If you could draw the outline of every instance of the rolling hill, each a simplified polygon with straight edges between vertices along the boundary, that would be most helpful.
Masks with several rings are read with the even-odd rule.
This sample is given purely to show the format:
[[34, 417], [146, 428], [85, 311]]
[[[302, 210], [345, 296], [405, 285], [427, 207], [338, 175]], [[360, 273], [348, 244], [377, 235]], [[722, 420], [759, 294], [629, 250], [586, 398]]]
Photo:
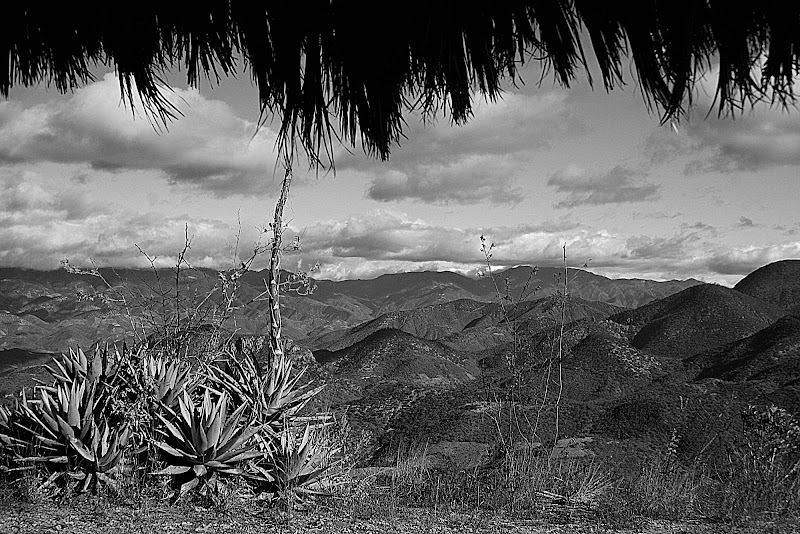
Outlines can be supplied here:
[[638, 308], [611, 316], [612, 321], [633, 326], [635, 333], [631, 339], [632, 345], [638, 349], [645, 349], [658, 355], [682, 359], [748, 336], [768, 326], [787, 313], [784, 309], [732, 289], [710, 284], [703, 284], [686, 289], [680, 292]]
[[779, 387], [800, 379], [800, 316], [787, 315], [771, 325], [747, 337], [699, 354], [684, 361], [688, 367], [701, 369], [695, 379], [715, 378], [728, 381], [742, 381], [767, 380], [775, 383]]
[[350, 329], [332, 332], [313, 339], [307, 339], [304, 344], [314, 350], [324, 349], [330, 351], [340, 350], [353, 344], [382, 329], [391, 328], [403, 331], [417, 337], [432, 340], [442, 339], [461, 331], [467, 325], [498, 307], [496, 304], [464, 299], [408, 310], [390, 312], [383, 314], [377, 318], [363, 323]]
[[317, 361], [333, 374], [363, 381], [378, 381], [385, 380], [430, 386], [447, 386], [462, 383], [473, 379], [477, 373], [475, 362], [435, 341], [421, 339], [400, 330], [388, 328], [379, 330], [345, 349], [326, 353], [323, 358], [315, 354]]
[[750, 296], [779, 306], [796, 313], [800, 313], [800, 260], [783, 260], [766, 265], [751, 273], [735, 285], [734, 289]]

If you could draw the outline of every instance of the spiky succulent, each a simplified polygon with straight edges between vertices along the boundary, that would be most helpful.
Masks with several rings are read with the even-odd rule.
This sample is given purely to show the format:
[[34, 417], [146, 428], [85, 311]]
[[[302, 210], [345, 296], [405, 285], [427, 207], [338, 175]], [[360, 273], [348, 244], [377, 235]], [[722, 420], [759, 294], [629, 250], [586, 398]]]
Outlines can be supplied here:
[[207, 388], [201, 402], [195, 403], [186, 391], [179, 399], [179, 410], [165, 408], [165, 413], [157, 415], [163, 425], [163, 440], [155, 441], [154, 445], [164, 452], [170, 466], [153, 474], [171, 475], [179, 490], [179, 497], [196, 487], [200, 482], [209, 481], [219, 474], [238, 475], [243, 473], [239, 466], [242, 461], [262, 455], [252, 438], [261, 428], [251, 425], [251, 419], [244, 417], [248, 406], [242, 405], [228, 415], [228, 395], [225, 391], [215, 401]]
[[269, 425], [274, 434], [278, 435], [286, 425], [286, 421], [291, 420], [324, 386], [304, 390], [299, 384], [305, 369], [292, 376], [293, 360], [284, 354], [273, 358], [265, 376], [258, 373], [254, 354], [246, 353], [241, 359], [231, 357], [227, 362], [230, 370], [214, 365], [206, 366], [205, 372], [209, 380], [218, 390], [228, 392], [235, 403], [248, 405], [256, 422], [260, 424]]
[[110, 425], [97, 389], [103, 387], [99, 382], [78, 381], [57, 381], [53, 387], [36, 387], [36, 398], [30, 400], [23, 391], [17, 409], [14, 427], [28, 438], [29, 444], [38, 446], [38, 452], [32, 456], [23, 457], [16, 455], [16, 463], [35, 462], [46, 462], [52, 465], [56, 476], [65, 475], [83, 482], [82, 491], [103, 483], [116, 485], [113, 478], [122, 460], [130, 434], [128, 425]]
[[84, 481], [82, 490], [86, 491], [92, 484], [104, 483], [116, 488], [118, 483], [116, 476], [122, 464], [123, 456], [131, 434], [129, 426], [110, 428], [108, 421], [104, 419], [99, 427], [95, 422], [91, 422], [90, 438], [83, 441], [73, 437], [69, 440], [70, 444], [80, 457], [78, 464], [78, 470], [74, 470], [69, 474], [73, 478]]
[[89, 359], [80, 347], [76, 350], [70, 348], [68, 353], [53, 358], [53, 365], [45, 365], [46, 369], [51, 373], [56, 383], [65, 383], [70, 384], [80, 380], [84, 380], [91, 384], [101, 379], [109, 384], [116, 376], [121, 366], [122, 358], [115, 346], [112, 352], [108, 347], [102, 348], [98, 345], [93, 356]]
[[322, 483], [339, 462], [331, 459], [338, 453], [338, 449], [332, 450], [320, 447], [312, 432], [312, 427], [308, 424], [300, 436], [287, 429], [282, 433], [276, 443], [276, 450], [269, 455], [265, 455], [250, 466], [253, 474], [250, 478], [257, 481], [256, 491], [274, 497], [281, 495], [292, 495], [298, 498], [326, 495]]
[[36, 387], [36, 396], [39, 398], [29, 399], [23, 391], [19, 405], [19, 411], [22, 417], [19, 426], [28, 430], [39, 443], [55, 455], [63, 455], [72, 438], [80, 440], [86, 439], [91, 430], [95, 411], [100, 411], [95, 398], [96, 384], [82, 381], [60, 382], [51, 387]]

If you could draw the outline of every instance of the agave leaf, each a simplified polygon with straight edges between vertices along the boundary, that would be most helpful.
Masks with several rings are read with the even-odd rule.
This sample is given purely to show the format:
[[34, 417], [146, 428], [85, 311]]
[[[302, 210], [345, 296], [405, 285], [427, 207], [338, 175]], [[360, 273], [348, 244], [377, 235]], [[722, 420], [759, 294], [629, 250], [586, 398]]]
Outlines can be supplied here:
[[237, 453], [231, 453], [224, 455], [220, 456], [220, 462], [224, 462], [228, 464], [234, 464], [245, 460], [254, 458], [259, 457], [264, 454], [259, 451], [251, 450], [249, 451], [244, 451]]
[[187, 472], [192, 468], [189, 466], [183, 466], [171, 465], [161, 470], [151, 474], [156, 475], [178, 475], [183, 474]]
[[69, 442], [79, 455], [89, 462], [93, 464], [95, 463], [97, 459], [94, 453], [86, 448], [86, 446], [79, 440], [73, 437], [69, 438]]
[[77, 427], [81, 426], [81, 420], [79, 410], [79, 403], [81, 399], [83, 391], [83, 384], [73, 383], [70, 393], [66, 398], [67, 404], [67, 423], [72, 427]]
[[[47, 411], [43, 409], [38, 414], [34, 414], [32, 410], [27, 414], [31, 419], [37, 423], [40, 427], [48, 429], [52, 431], [54, 438], [56, 432], [60, 432], [60, 428], [59, 424]], [[37, 415], [41, 417], [41, 421], [37, 416]]]
[[233, 412], [227, 419], [223, 430], [219, 439], [220, 446], [222, 447], [230, 440], [231, 436], [239, 427], [239, 422], [247, 407], [246, 405], [242, 405]]
[[[242, 437], [249, 427], [245, 425], [234, 426], [232, 425], [226, 428], [227, 432], [225, 432], [220, 440], [216, 449], [216, 453], [218, 456], [225, 453], [233, 448], [237, 448], [244, 441]], [[244, 439], [250, 439], [248, 438], [254, 434], [251, 434]]]
[[87, 376], [87, 381], [91, 383], [96, 381], [103, 373], [103, 369], [102, 360], [98, 349], [92, 359], [91, 364], [88, 369]]
[[55, 418], [57, 422], [62, 436], [67, 439], [75, 437], [74, 431], [72, 427], [57, 414], [56, 413]]
[[[206, 415], [211, 414], [214, 408], [212, 403], [209, 390], [206, 388], [203, 399], [203, 403], [201, 409], [201, 414]], [[203, 421], [204, 427], [206, 422], [207, 421]]]
[[193, 421], [190, 428], [191, 436], [191, 440], [190, 444], [192, 449], [196, 454], [201, 455], [205, 449], [203, 446], [205, 439], [205, 432], [201, 425], [199, 421]]
[[169, 432], [172, 438], [177, 442], [188, 446], [187, 449], [192, 451], [193, 447], [189, 440], [189, 438], [181, 428], [174, 424], [166, 418], [160, 414], [156, 414]]
[[35, 438], [43, 444], [51, 448], [55, 448], [59, 447], [63, 445], [62, 443], [58, 441], [48, 437], [40, 435], [35, 435]]
[[[81, 421], [84, 425], [86, 421], [91, 419], [96, 408], [95, 396], [97, 389], [96, 384], [90, 384], [88, 392], [88, 396], [85, 400], [84, 407], [84, 412]], [[83, 400], [86, 393], [84, 389], [79, 400]], [[85, 383], [83, 385], [85, 388]]]
[[88, 368], [88, 363], [87, 358], [83, 350], [79, 347], [77, 353], [81, 370], [85, 372]]
[[119, 463], [122, 457], [122, 451], [119, 449], [108, 450], [98, 461], [97, 464], [97, 472], [106, 472], [110, 470], [115, 468]]
[[41, 456], [25, 457], [15, 458], [14, 462], [18, 463], [33, 462], [47, 462], [60, 464], [61, 463], [67, 463], [68, 461], [67, 456], [51, 456], [39, 455]]
[[189, 407], [193, 405], [188, 393], [184, 391], [183, 396], [179, 400], [179, 406], [181, 414], [183, 419], [187, 425], [191, 425], [193, 417]]
[[166, 452], [172, 456], [179, 458], [184, 457], [192, 459], [192, 456], [169, 445], [163, 442], [159, 441], [154, 441], [153, 444], [160, 449]]
[[[93, 451], [99, 451], [101, 446], [101, 432], [98, 428], [96, 424], [92, 422], [93, 430], [91, 433], [91, 438], [90, 443]], [[106, 424], [105, 430], [107, 433], [108, 428]]]
[[126, 425], [124, 429], [121, 433], [118, 432], [115, 437], [120, 446], [126, 445], [130, 438], [132, 433], [130, 427]]
[[250, 475], [263, 480], [267, 482], [272, 482], [277, 481], [273, 474], [269, 471], [258, 465], [254, 465], [253, 468], [259, 473], [256, 475]]
[[295, 480], [299, 478], [305, 465], [306, 457], [307, 455], [305, 451], [301, 451], [297, 452], [293, 451], [286, 462], [285, 470], [286, 476], [288, 480]]
[[310, 436], [310, 427], [307, 425], [305, 428], [304, 434], [300, 445], [300, 449], [303, 450], [307, 449], [309, 444]]
[[196, 464], [192, 466], [192, 468], [196, 477], [200, 477], [205, 476], [208, 472], [208, 470], [206, 466], [201, 464]]
[[239, 439], [230, 441], [228, 446], [218, 449], [216, 457], [219, 461], [228, 462], [237, 461], [231, 459], [243, 453], [252, 452], [253, 457], [262, 456], [263, 452], [256, 449], [256, 443], [247, 444], [247, 440], [249, 440], [252, 435], [251, 431], [245, 431]]
[[180, 492], [181, 497], [193, 489], [199, 484], [200, 480], [198, 478], [194, 478], [189, 481], [181, 485]]
[[328, 466], [319, 468], [314, 470], [308, 468], [304, 468], [299, 476], [296, 478], [301, 485], [309, 483], [313, 483], [317, 481], [322, 477], [320, 476], [331, 469]]
[[207, 432], [207, 446], [204, 450], [204, 453], [210, 449], [216, 449], [219, 443], [222, 427], [224, 420], [226, 406], [224, 404], [219, 406]]
[[86, 492], [88, 488], [90, 483], [94, 477], [92, 472], [88, 472], [85, 479], [83, 485], [81, 489], [81, 492]]
[[104, 471], [114, 467], [119, 463], [123, 450], [127, 444], [130, 434], [130, 430], [127, 426], [120, 432], [117, 428], [114, 432], [111, 442], [105, 445], [101, 452], [105, 450], [98, 462]]

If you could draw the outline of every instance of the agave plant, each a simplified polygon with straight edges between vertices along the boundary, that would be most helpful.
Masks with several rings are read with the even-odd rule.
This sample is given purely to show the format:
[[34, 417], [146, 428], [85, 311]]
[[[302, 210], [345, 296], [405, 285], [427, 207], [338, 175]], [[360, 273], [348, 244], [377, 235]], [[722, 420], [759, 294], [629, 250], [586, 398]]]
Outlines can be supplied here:
[[147, 353], [140, 359], [140, 369], [133, 370], [133, 375], [143, 382], [145, 387], [154, 400], [169, 407], [177, 406], [179, 397], [186, 391], [190, 392], [194, 387], [194, 383], [191, 370], [185, 362], [166, 358], [162, 355]]
[[70, 384], [80, 380], [84, 380], [91, 383], [101, 380], [109, 382], [116, 376], [121, 367], [122, 358], [115, 346], [114, 352], [109, 351], [108, 347], [102, 348], [98, 345], [92, 358], [88, 358], [80, 347], [74, 351], [71, 347], [68, 354], [62, 354], [57, 358], [53, 358], [53, 366], [45, 365], [45, 367], [51, 374], [57, 383], [65, 383]]
[[120, 470], [126, 446], [131, 435], [129, 426], [111, 428], [107, 420], [103, 420], [99, 427], [93, 420], [89, 439], [84, 441], [73, 438], [69, 440], [71, 445], [82, 459], [78, 464], [79, 470], [68, 473], [72, 478], [84, 481], [82, 491], [86, 491], [92, 484], [104, 483], [116, 488], [118, 483], [115, 476]]
[[273, 358], [265, 376], [259, 375], [253, 353], [246, 353], [242, 359], [230, 358], [229, 363], [230, 371], [212, 365], [206, 366], [205, 373], [210, 383], [215, 385], [219, 390], [229, 393], [236, 404], [250, 405], [255, 423], [269, 426], [276, 437], [281, 432], [288, 422], [294, 420], [298, 412], [321, 390], [323, 386], [304, 390], [298, 385], [305, 369], [292, 376], [293, 364], [292, 360], [284, 354]]
[[14, 422], [16, 413], [4, 405], [0, 405], [0, 465], [6, 466], [10, 464], [17, 455], [17, 450], [22, 446], [26, 443], [18, 437], [19, 431]]
[[95, 400], [96, 384], [83, 381], [77, 381], [72, 383], [60, 382], [51, 387], [37, 387], [38, 399], [28, 399], [24, 391], [19, 406], [23, 421], [18, 424], [29, 431], [36, 440], [54, 453], [63, 452], [69, 446], [71, 438], [85, 439], [89, 434], [95, 413], [101, 411]]
[[165, 407], [166, 414], [157, 414], [163, 426], [164, 439], [153, 444], [166, 454], [170, 466], [153, 474], [173, 476], [173, 480], [179, 487], [178, 498], [197, 487], [200, 482], [210, 483], [215, 480], [218, 474], [237, 475], [243, 474], [239, 466], [244, 461], [261, 455], [251, 438], [260, 430], [259, 426], [252, 425], [250, 420], [244, 417], [247, 406], [242, 405], [229, 415], [228, 410], [228, 394], [224, 391], [218, 399], [213, 400], [207, 388], [201, 402], [197, 405], [186, 391], [180, 398], [178, 411]]
[[289, 495], [299, 498], [328, 494], [322, 486], [323, 479], [328, 478], [338, 462], [330, 460], [338, 453], [339, 449], [333, 450], [321, 447], [314, 438], [311, 425], [307, 425], [300, 438], [288, 429], [282, 433], [277, 443], [277, 450], [250, 465], [253, 473], [249, 478], [257, 481], [256, 491], [272, 498], [282, 495]]
[[112, 478], [120, 466], [130, 434], [127, 424], [110, 426], [102, 403], [97, 394], [98, 382], [79, 381], [57, 382], [53, 387], [37, 387], [38, 399], [28, 399], [23, 390], [17, 412], [19, 419], [15, 424], [33, 443], [41, 447], [35, 456], [15, 458], [17, 462], [44, 462], [62, 466], [56, 470], [55, 477], [65, 475], [83, 482], [82, 491], [101, 483], [115, 484]]
[[0, 405], [0, 446], [9, 446], [13, 444], [13, 439], [11, 435], [12, 417], [10, 409], [5, 405]]

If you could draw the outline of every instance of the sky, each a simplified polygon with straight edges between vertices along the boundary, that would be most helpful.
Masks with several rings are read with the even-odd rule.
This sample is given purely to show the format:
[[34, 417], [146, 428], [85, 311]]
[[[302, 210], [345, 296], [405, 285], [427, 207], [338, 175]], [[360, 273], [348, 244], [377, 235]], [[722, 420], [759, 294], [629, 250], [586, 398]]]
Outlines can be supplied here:
[[[365, 279], [392, 272], [450, 270], [473, 276], [485, 265], [480, 236], [493, 243], [492, 266], [560, 265], [565, 251], [568, 264], [611, 278], [696, 279], [730, 286], [763, 264], [800, 256], [800, 110], [784, 111], [763, 104], [732, 119], [706, 115], [713, 103], [713, 72], [704, 83], [688, 119], [660, 126], [659, 115], [649, 112], [633, 80], [609, 93], [579, 80], [570, 90], [540, 79], [534, 65], [523, 72], [524, 85], [508, 87], [502, 99], [488, 103], [476, 94], [474, 116], [464, 127], [452, 126], [446, 116], [426, 125], [417, 114], [407, 116], [406, 138], [385, 163], [370, 158], [357, 148], [335, 147], [336, 171], [308, 171], [306, 163], [297, 163], [285, 213], [287, 241], [298, 235], [301, 250], [284, 256], [282, 265], [289, 270], [316, 268], [317, 279]], [[134, 102], [133, 109], [121, 100], [118, 81], [112, 73], [99, 72], [96, 81], [65, 95], [47, 87], [15, 88], [0, 106], [0, 267], [56, 269], [63, 258], [81, 267], [148, 267], [150, 256], [160, 266], [174, 265], [187, 229], [192, 241], [187, 257], [191, 266], [228, 269], [249, 256], [259, 239], [264, 244], [283, 174], [275, 151], [277, 120], [258, 129], [258, 96], [247, 74], [188, 89], [180, 73], [170, 74], [164, 93], [184, 114], [159, 132]], [[262, 256], [254, 267], [267, 265]]]

